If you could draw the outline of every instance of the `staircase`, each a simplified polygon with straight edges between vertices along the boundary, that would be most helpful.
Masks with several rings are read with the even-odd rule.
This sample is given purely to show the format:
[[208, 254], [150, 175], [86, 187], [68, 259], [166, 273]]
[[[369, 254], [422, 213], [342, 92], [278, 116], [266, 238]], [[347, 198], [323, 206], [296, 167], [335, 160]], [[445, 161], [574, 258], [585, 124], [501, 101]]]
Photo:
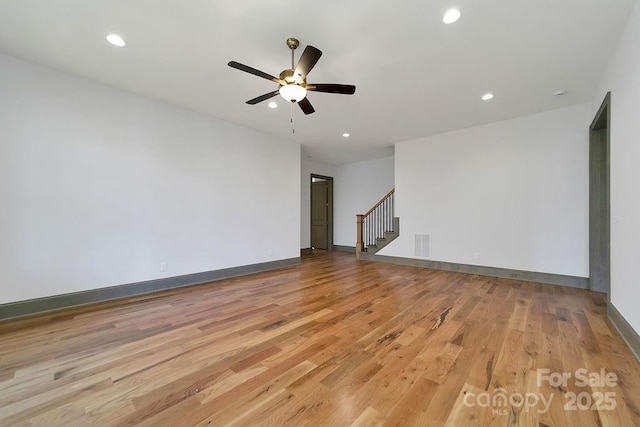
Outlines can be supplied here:
[[393, 189], [388, 193], [365, 214], [357, 215], [357, 231], [356, 254], [359, 259], [363, 253], [373, 255], [399, 236], [399, 218], [394, 217], [394, 197], [395, 189]]

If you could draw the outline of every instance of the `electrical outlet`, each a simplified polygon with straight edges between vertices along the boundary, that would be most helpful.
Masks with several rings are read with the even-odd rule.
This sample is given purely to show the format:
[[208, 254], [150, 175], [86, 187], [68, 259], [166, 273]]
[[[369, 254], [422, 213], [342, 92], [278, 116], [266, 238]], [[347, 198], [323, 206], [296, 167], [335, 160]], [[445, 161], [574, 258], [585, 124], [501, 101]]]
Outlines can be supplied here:
[[474, 259], [478, 260], [479, 258], [480, 260], [480, 254], [479, 252], [475, 252], [473, 255]]
[[168, 269], [168, 264], [166, 262], [162, 262], [161, 264], [160, 262], [160, 271], [163, 272], [167, 271]]

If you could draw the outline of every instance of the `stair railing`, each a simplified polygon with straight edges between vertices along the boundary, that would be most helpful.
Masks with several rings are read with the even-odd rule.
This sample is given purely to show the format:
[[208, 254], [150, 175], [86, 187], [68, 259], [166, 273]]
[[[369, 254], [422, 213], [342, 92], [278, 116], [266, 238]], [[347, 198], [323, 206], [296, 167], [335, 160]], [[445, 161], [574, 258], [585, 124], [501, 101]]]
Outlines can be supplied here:
[[394, 232], [394, 198], [395, 188], [389, 192], [366, 213], [356, 215], [357, 219], [357, 232], [356, 253], [366, 252], [368, 247], [376, 245], [377, 239], [383, 239], [385, 236], [385, 232]]

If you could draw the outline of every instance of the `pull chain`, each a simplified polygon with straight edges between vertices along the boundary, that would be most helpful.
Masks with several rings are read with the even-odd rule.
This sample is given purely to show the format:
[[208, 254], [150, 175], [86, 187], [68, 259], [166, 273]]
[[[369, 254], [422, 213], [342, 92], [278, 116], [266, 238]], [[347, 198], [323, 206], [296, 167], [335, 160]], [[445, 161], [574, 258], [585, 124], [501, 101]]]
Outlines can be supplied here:
[[293, 116], [294, 107], [294, 102], [291, 102], [291, 107], [290, 120], [292, 128], [292, 134], [295, 134], [295, 128]]

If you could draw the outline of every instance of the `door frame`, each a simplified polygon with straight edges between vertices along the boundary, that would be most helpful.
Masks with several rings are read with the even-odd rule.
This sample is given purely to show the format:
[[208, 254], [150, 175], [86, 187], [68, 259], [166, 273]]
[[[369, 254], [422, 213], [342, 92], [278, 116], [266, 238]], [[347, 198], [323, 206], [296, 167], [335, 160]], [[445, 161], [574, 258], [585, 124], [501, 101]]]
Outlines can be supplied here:
[[606, 292], [610, 302], [611, 285], [610, 234], [611, 221], [610, 206], [610, 158], [611, 100], [611, 92], [608, 92], [605, 97], [589, 128], [589, 289], [593, 291]]
[[326, 176], [312, 173], [309, 180], [310, 194], [310, 247], [313, 248], [313, 234], [312, 229], [313, 225], [313, 179], [318, 178], [328, 182], [327, 195], [328, 201], [327, 218], [328, 222], [327, 229], [327, 250], [333, 250], [333, 181], [333, 177]]

